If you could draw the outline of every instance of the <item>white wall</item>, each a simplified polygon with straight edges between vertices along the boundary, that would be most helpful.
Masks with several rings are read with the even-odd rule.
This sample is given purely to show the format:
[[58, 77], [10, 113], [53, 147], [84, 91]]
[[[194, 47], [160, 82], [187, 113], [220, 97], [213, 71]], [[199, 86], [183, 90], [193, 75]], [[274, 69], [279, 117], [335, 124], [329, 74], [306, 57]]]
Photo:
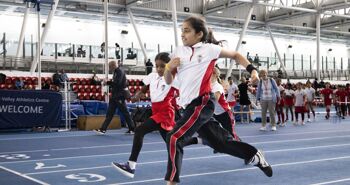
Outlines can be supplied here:
[[[95, 21], [77, 20], [69, 18], [55, 17], [52, 22], [46, 42], [51, 43], [69, 43], [99, 46], [104, 40], [104, 26], [103, 21]], [[147, 49], [152, 49], [153, 53], [149, 56], [153, 58], [157, 49], [157, 44], [160, 44], [161, 51], [170, 51], [171, 45], [174, 45], [173, 27], [144, 25], [139, 23], [138, 28], [143, 42], [147, 44]], [[316, 41], [311, 39], [299, 39], [277, 36], [276, 35], [275, 40], [281, 54], [286, 53], [286, 57], [291, 59], [293, 52], [298, 60], [303, 53], [304, 59], [308, 59], [311, 53], [313, 62], [316, 57]], [[140, 48], [134, 31], [131, 25], [122, 23], [110, 22], [109, 27], [109, 44], [112, 48], [117, 41], [123, 47], [131, 47], [132, 41], [135, 48]], [[248, 51], [253, 57], [257, 52], [260, 56], [269, 57], [274, 57], [275, 51], [270, 38], [267, 36], [260, 36], [248, 35], [243, 39], [247, 42], [240, 51], [245, 56]], [[12, 41], [17, 41], [21, 30], [23, 16], [15, 15], [0, 15], [0, 33], [6, 32], [7, 38]], [[346, 58], [345, 61], [350, 57], [350, 52], [345, 44], [333, 42], [321, 42], [321, 54], [331, 58], [336, 57], [339, 62], [341, 57]], [[227, 32], [215, 32], [214, 28], [215, 36], [220, 40], [227, 40], [230, 48], [235, 49], [240, 35]], [[36, 32], [37, 24], [36, 17], [33, 13], [28, 20], [27, 30], [25, 35], [28, 41], [31, 34], [36, 42]], [[130, 32], [125, 35], [121, 34], [121, 30], [127, 30]], [[328, 48], [332, 48], [332, 52], [328, 52]], [[288, 45], [294, 46], [288, 50]], [[345, 66], [347, 68], [347, 62], [344, 62]], [[46, 22], [43, 18], [42, 22]], [[181, 33], [179, 28], [178, 32]]]

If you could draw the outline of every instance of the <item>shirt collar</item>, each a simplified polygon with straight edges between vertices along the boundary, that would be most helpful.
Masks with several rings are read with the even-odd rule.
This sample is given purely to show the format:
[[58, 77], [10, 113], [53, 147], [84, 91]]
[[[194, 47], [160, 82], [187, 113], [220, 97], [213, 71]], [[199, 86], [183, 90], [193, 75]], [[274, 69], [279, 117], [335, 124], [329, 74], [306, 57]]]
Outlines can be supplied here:
[[202, 46], [203, 44], [203, 42], [199, 42], [194, 45], [190, 47], [192, 48], [198, 48]]

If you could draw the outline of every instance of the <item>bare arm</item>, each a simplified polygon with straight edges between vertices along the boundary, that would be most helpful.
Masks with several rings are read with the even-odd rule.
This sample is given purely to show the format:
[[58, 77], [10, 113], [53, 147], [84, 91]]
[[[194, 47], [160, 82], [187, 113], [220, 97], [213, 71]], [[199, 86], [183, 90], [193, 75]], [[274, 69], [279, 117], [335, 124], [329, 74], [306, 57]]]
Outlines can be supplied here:
[[[248, 65], [251, 64], [246, 58], [239, 53], [235, 51], [229, 50], [223, 48], [220, 53], [219, 57], [222, 58], [230, 58], [235, 60], [236, 61], [245, 68], [247, 68]], [[254, 84], [258, 82], [259, 81], [258, 72], [255, 70], [254, 69], [251, 73], [252, 83]]]
[[133, 103], [137, 101], [141, 98], [142, 95], [146, 94], [148, 89], [149, 89], [149, 85], [144, 85], [141, 89], [141, 90], [136, 93], [132, 98], [131, 96], [131, 102], [133, 102]]
[[218, 92], [215, 92], [214, 96], [215, 95], [216, 102], [217, 100], [218, 102], [221, 95], [220, 91], [216, 91]]
[[166, 65], [164, 75], [165, 80], [168, 85], [170, 85], [173, 81], [175, 76], [176, 70], [176, 69], [180, 64], [180, 58], [176, 57], [177, 58], [174, 58]]

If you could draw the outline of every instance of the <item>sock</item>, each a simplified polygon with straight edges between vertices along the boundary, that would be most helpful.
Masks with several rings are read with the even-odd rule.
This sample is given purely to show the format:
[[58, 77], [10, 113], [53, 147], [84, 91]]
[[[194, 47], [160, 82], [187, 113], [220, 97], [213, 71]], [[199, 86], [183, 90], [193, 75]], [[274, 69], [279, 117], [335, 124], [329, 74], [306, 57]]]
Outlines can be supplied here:
[[133, 161], [128, 161], [129, 166], [133, 171], [136, 167], [136, 165], [137, 163]]
[[313, 116], [315, 119], [315, 111], [312, 111]]
[[197, 140], [198, 144], [203, 144], [203, 140], [201, 138], [197, 137]]

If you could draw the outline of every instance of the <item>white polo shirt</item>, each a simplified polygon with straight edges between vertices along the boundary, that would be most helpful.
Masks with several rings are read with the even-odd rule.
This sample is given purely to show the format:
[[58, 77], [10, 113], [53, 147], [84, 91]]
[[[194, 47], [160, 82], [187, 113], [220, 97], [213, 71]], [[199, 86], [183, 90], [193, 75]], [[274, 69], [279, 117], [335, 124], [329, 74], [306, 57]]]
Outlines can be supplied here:
[[229, 106], [225, 98], [224, 93], [224, 89], [222, 85], [216, 81], [216, 82], [212, 84], [212, 92], [214, 93], [219, 92], [220, 94], [220, 98], [214, 102], [215, 107], [214, 112], [215, 115], [219, 115], [225, 112], [225, 110], [229, 109]]
[[232, 83], [232, 84], [228, 89], [227, 101], [230, 102], [234, 102], [236, 98], [235, 97], [234, 95], [235, 91], [238, 91], [238, 88], [236, 84], [234, 83]]
[[294, 92], [295, 98], [295, 106], [304, 106], [304, 97], [306, 94], [304, 90], [297, 90]]
[[313, 100], [314, 95], [313, 97], [314, 93], [315, 95], [315, 89], [311, 87], [309, 88], [305, 88], [305, 90], [304, 90], [306, 94], [307, 98], [308, 103], [309, 102], [312, 102]]
[[211, 92], [210, 78], [212, 74], [216, 61], [220, 54], [222, 48], [218, 45], [203, 43], [201, 42], [196, 44], [191, 47], [187, 46], [178, 46], [172, 55], [172, 58], [179, 57], [180, 59], [180, 65], [177, 69], [177, 76], [179, 84], [179, 91], [180, 95], [178, 104], [182, 107], [185, 108], [191, 101], [200, 96]]
[[146, 85], [150, 85], [149, 88], [150, 92], [151, 102], [160, 102], [164, 100], [172, 86], [166, 84], [164, 77], [159, 76], [157, 73], [151, 73], [143, 79], [143, 83]]

